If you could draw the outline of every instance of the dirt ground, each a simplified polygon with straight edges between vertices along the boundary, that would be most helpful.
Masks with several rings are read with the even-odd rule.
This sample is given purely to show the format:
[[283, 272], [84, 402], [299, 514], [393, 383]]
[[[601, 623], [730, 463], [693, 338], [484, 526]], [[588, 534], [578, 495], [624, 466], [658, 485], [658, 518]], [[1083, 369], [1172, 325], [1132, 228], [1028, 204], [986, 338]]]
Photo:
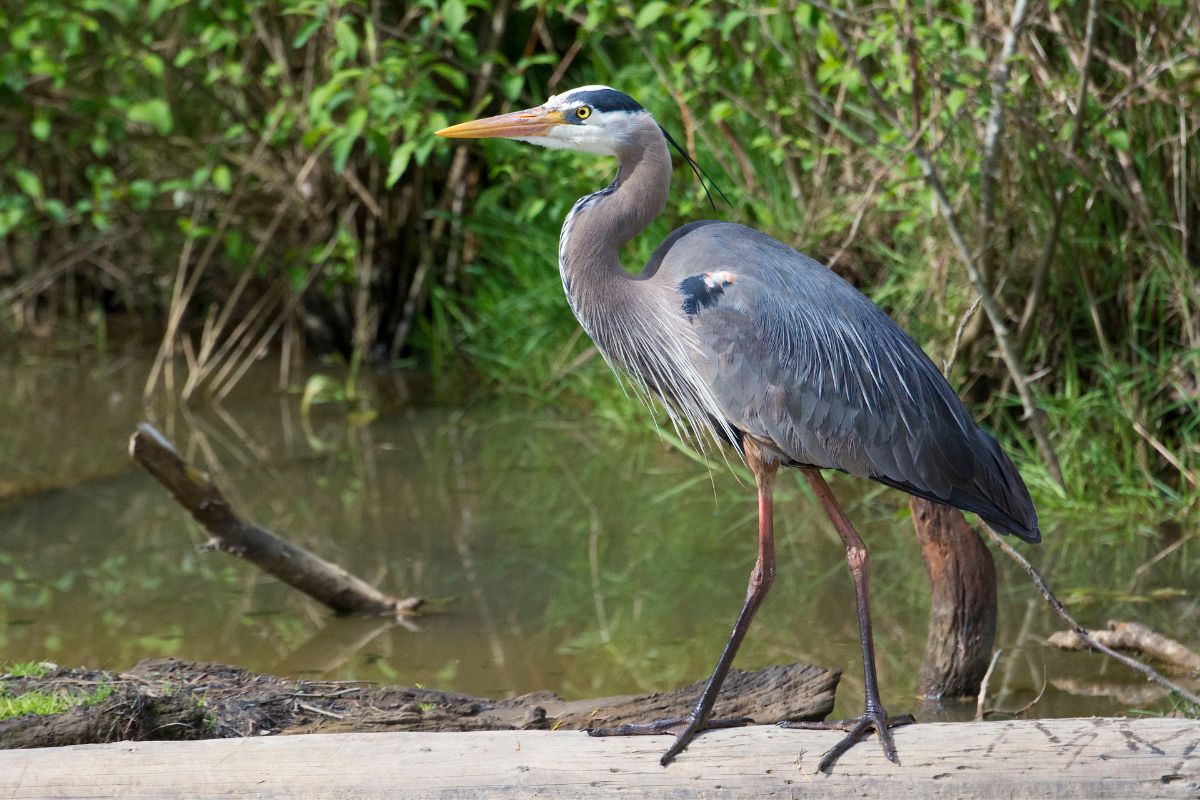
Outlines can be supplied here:
[[[82, 694], [103, 686], [112, 691], [102, 701], [50, 715], [27, 715], [0, 721], [0, 749], [42, 747], [130, 740], [187, 740], [323, 732], [512, 730], [517, 729], [583, 729], [594, 722], [612, 725], [633, 721], [683, 716], [698, 696], [703, 684], [694, 684], [669, 693], [566, 701], [547, 691], [505, 699], [478, 698], [456, 693], [408, 687], [273, 677], [219, 664], [157, 659], [141, 662], [127, 672], [56, 668], [41, 677], [0, 676], [0, 697], [14, 697], [30, 692]], [[763, 724], [786, 719], [822, 719], [832, 710], [839, 672], [803, 665], [787, 665], [750, 672], [732, 670], [716, 708], [717, 717], [748, 716]]]

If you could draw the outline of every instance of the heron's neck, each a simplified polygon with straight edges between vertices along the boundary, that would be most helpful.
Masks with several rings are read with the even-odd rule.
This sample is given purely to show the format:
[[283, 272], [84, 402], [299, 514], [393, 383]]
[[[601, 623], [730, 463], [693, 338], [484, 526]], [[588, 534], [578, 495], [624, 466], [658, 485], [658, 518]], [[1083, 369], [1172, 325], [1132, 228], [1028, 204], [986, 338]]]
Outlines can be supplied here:
[[574, 314], [610, 365], [634, 377], [634, 384], [661, 398], [676, 431], [683, 436], [692, 435], [702, 450], [704, 445], [703, 431], [731, 440], [734, 436], [721, 407], [696, 366], [702, 356], [694, 329], [685, 319], [676, 288], [649, 275], [633, 276], [621, 268], [619, 248], [640, 232], [664, 209], [668, 198], [671, 164], [665, 136], [648, 114], [618, 156], [619, 172], [610, 186], [577, 202], [564, 223], [559, 252], [561, 277]]
[[564, 222], [559, 247], [559, 262], [564, 288], [573, 311], [593, 339], [597, 339], [599, 315], [615, 312], [634, 278], [621, 268], [619, 249], [644, 229], [665, 208], [669, 191], [671, 164], [666, 142], [656, 123], [649, 116], [618, 155], [619, 166], [616, 179], [605, 189], [580, 199], [574, 206]]

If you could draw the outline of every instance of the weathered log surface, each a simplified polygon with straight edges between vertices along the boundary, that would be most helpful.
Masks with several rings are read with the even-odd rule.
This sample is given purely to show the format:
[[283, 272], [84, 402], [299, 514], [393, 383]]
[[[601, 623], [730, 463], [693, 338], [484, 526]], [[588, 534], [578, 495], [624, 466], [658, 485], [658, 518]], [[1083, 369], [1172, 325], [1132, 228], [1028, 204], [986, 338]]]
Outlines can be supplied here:
[[894, 737], [904, 765], [889, 764], [873, 739], [856, 746], [826, 775], [814, 773], [818, 756], [841, 735], [833, 732], [784, 730], [765, 726], [708, 732], [700, 737], [667, 769], [657, 761], [669, 738], [653, 736], [595, 739], [576, 732], [526, 731], [467, 733], [406, 733], [265, 737], [197, 742], [148, 742], [0, 752], [0, 800], [53, 797], [192, 798], [228, 797], [283, 798], [578, 798], [583, 797], [824, 798], [871, 797], [970, 798], [1200, 798], [1200, 722], [1180, 719], [1095, 719], [919, 724], [896, 729]]
[[[0, 721], [0, 749], [45, 747], [136, 740], [192, 740], [260, 735], [392, 731], [454, 731], [582, 729], [595, 722], [607, 725], [685, 715], [702, 691], [701, 682], [666, 693], [566, 701], [547, 691], [496, 700], [421, 688], [278, 678], [226, 666], [168, 659], [146, 660], [125, 673], [61, 669], [40, 678], [0, 676], [0, 695], [14, 696], [33, 691], [53, 694], [105, 685], [112, 693], [105, 702], [77, 707], [53, 716], [26, 716]], [[715, 710], [722, 717], [747, 716], [767, 725], [784, 719], [821, 720], [831, 712], [840, 672], [795, 663], [752, 671], [732, 670]]]
[[212, 547], [246, 559], [269, 574], [316, 599], [338, 613], [381, 614], [402, 614], [414, 611], [422, 602], [417, 598], [397, 598], [387, 595], [346, 570], [283, 538], [262, 527], [243, 520], [234, 510], [209, 476], [184, 462], [172, 444], [149, 423], [141, 423], [130, 439], [130, 456], [161, 483], [210, 535]]
[[916, 537], [920, 546], [931, 591], [931, 605], [927, 639], [918, 681], [918, 695], [936, 699], [975, 696], [989, 665], [995, 636], [997, 612], [997, 577], [991, 553], [957, 508], [911, 497], [910, 504]]

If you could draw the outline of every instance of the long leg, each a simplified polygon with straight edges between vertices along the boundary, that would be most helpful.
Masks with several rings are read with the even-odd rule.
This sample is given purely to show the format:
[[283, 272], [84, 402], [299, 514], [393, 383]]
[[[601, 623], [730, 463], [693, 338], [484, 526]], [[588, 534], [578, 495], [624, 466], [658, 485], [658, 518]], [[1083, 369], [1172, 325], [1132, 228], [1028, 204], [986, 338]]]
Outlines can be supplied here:
[[753, 618], [766, 596], [776, 572], [773, 531], [773, 484], [779, 463], [764, 463], [757, 445], [747, 438], [745, 445], [746, 459], [756, 478], [759, 510], [758, 543], [758, 556], [750, 577], [745, 601], [719, 660], [697, 703], [685, 718], [623, 725], [615, 728], [588, 729], [588, 734], [598, 736], [661, 734], [676, 734], [676, 740], [659, 760], [664, 767], [686, 747], [697, 734], [706, 729], [744, 725], [753, 721], [748, 718], [711, 720], [712, 709], [738, 649], [748, 630]]
[[869, 603], [869, 579], [868, 556], [865, 544], [846, 516], [818, 470], [804, 469], [804, 475], [833, 523], [845, 545], [846, 555], [855, 585], [856, 602], [864, 667], [865, 701], [864, 715], [856, 719], [822, 723], [781, 723], [784, 728], [834, 728], [848, 731], [847, 735], [823, 756], [818, 766], [819, 771], [825, 771], [872, 728], [877, 731], [885, 756], [894, 763], [899, 763], [890, 727], [911, 723], [913, 718], [907, 715], [890, 721], [880, 701], [875, 662]]

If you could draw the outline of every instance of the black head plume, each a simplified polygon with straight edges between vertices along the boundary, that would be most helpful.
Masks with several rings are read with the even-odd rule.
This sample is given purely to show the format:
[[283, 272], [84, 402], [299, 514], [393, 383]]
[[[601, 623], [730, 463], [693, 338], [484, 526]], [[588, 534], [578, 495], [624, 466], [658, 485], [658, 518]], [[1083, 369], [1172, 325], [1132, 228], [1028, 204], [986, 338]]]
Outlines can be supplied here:
[[716, 209], [715, 203], [709, 190], [708, 183], [714, 188], [727, 204], [732, 205], [721, 189], [699, 165], [676, 141], [665, 128], [660, 125], [660, 129], [668, 142], [687, 162], [700, 181], [712, 208]]

